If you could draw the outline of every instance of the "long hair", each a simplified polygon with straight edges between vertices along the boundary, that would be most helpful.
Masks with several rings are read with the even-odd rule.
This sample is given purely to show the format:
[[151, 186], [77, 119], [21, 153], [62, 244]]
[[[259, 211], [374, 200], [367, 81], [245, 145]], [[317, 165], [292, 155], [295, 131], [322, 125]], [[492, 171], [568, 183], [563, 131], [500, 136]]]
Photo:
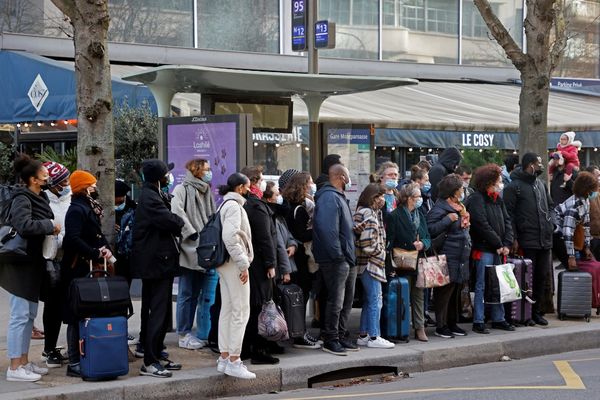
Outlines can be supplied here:
[[364, 207], [369, 208], [372, 206], [373, 200], [377, 197], [382, 195], [386, 193], [386, 189], [382, 185], [378, 183], [371, 183], [366, 186], [359, 197], [357, 204], [358, 207]]
[[286, 184], [282, 193], [283, 198], [291, 204], [301, 204], [305, 200], [306, 196], [306, 187], [308, 183], [312, 176], [307, 172], [300, 172], [300, 173], [293, 175], [290, 180]]

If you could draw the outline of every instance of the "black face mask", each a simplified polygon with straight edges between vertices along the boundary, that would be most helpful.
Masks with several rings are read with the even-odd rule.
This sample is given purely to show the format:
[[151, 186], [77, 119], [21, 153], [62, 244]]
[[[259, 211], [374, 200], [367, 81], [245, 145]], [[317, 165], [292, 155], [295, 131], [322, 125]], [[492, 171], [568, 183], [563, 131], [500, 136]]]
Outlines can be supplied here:
[[93, 200], [97, 200], [99, 197], [99, 193], [98, 191], [94, 191], [89, 194], [90, 196]]

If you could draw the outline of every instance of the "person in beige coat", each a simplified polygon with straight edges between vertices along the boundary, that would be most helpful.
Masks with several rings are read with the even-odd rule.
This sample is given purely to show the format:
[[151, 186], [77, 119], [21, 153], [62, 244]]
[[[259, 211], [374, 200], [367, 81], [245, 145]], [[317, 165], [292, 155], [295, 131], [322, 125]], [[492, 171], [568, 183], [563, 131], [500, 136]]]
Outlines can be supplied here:
[[227, 184], [219, 187], [219, 193], [223, 198], [223, 202], [219, 210], [222, 227], [222, 238], [230, 258], [224, 264], [216, 268], [220, 282], [221, 303], [222, 302], [219, 318], [218, 335], [218, 342], [221, 355], [217, 361], [217, 371], [232, 376], [244, 379], [253, 379], [257, 376], [248, 370], [240, 358], [244, 334], [250, 314], [250, 287], [248, 270], [254, 257], [250, 224], [244, 206], [246, 200], [244, 196], [249, 192], [250, 180], [246, 176], [240, 173], [235, 173], [228, 177]]

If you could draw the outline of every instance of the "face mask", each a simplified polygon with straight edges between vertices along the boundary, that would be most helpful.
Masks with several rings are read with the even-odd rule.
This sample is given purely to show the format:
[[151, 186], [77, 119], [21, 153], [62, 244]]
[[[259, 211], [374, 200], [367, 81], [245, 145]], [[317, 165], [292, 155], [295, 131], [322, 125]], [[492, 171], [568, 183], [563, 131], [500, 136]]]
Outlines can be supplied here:
[[418, 198], [416, 201], [415, 206], [415, 208], [420, 208], [423, 204], [423, 200], [422, 198]]
[[465, 195], [463, 191], [458, 199], [460, 202], [464, 201]]
[[539, 169], [535, 171], [535, 175], [538, 176], [540, 176], [543, 172], [544, 170], [542, 166], [541, 165]]
[[462, 184], [464, 189], [470, 188], [469, 187], [469, 183], [467, 182], [463, 182], [463, 184]]
[[205, 172], [201, 179], [203, 181], [206, 183], [210, 183], [212, 180], [212, 171], [208, 170], [210, 171]]
[[317, 191], [317, 187], [316, 184], [312, 183], [311, 185], [310, 183], [310, 195], [313, 196], [315, 195]]
[[383, 198], [377, 198], [374, 203], [373, 206], [374, 209], [377, 210], [382, 209], [385, 205], [385, 199]]
[[501, 183], [495, 187], [495, 189], [496, 193], [500, 193], [502, 192], [504, 188], [504, 184], [502, 183]]
[[280, 195], [279, 194], [276, 198], [276, 204], [281, 205], [283, 204], [283, 197]]
[[348, 182], [346, 183], [345, 184], [344, 190], [347, 191], [348, 191], [352, 188], [352, 184], [351, 179], [352, 178], [348, 177]]
[[125, 207], [125, 202], [122, 203], [114, 208], [116, 212], [117, 211], [123, 211]]
[[385, 185], [387, 189], [395, 189], [397, 186], [397, 181], [393, 179], [388, 179], [385, 181]]
[[94, 200], [97, 200], [99, 197], [99, 192], [97, 190], [93, 190], [95, 191], [89, 192], [89, 196]]
[[422, 188], [423, 192], [428, 193], [431, 189], [431, 184], [430, 182], [426, 182], [426, 184], [425, 182]]
[[264, 192], [265, 191], [267, 186], [267, 182], [263, 180], [262, 180], [259, 188], [261, 192]]
[[70, 194], [71, 192], [71, 187], [69, 186], [65, 186], [60, 190], [58, 191], [58, 195], [61, 196], [66, 196]]
[[44, 179], [39, 179], [39, 178], [37, 179], [43, 182], [40, 186], [41, 190], [48, 190], [49, 188], [48, 182], [48, 178]]
[[593, 200], [597, 198], [599, 193], [596, 191], [592, 192], [591, 192], [589, 196], [588, 195], [589, 200]]

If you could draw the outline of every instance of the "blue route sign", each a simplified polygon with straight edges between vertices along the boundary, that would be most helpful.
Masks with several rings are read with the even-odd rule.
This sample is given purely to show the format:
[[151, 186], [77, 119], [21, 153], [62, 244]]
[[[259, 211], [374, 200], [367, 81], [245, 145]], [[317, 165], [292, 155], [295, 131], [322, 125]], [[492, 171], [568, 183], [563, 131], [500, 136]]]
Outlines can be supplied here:
[[305, 51], [307, 47], [306, 37], [307, 33], [307, 0], [292, 0], [292, 51]]
[[335, 23], [324, 20], [315, 22], [315, 48], [324, 48], [331, 49], [335, 48]]

